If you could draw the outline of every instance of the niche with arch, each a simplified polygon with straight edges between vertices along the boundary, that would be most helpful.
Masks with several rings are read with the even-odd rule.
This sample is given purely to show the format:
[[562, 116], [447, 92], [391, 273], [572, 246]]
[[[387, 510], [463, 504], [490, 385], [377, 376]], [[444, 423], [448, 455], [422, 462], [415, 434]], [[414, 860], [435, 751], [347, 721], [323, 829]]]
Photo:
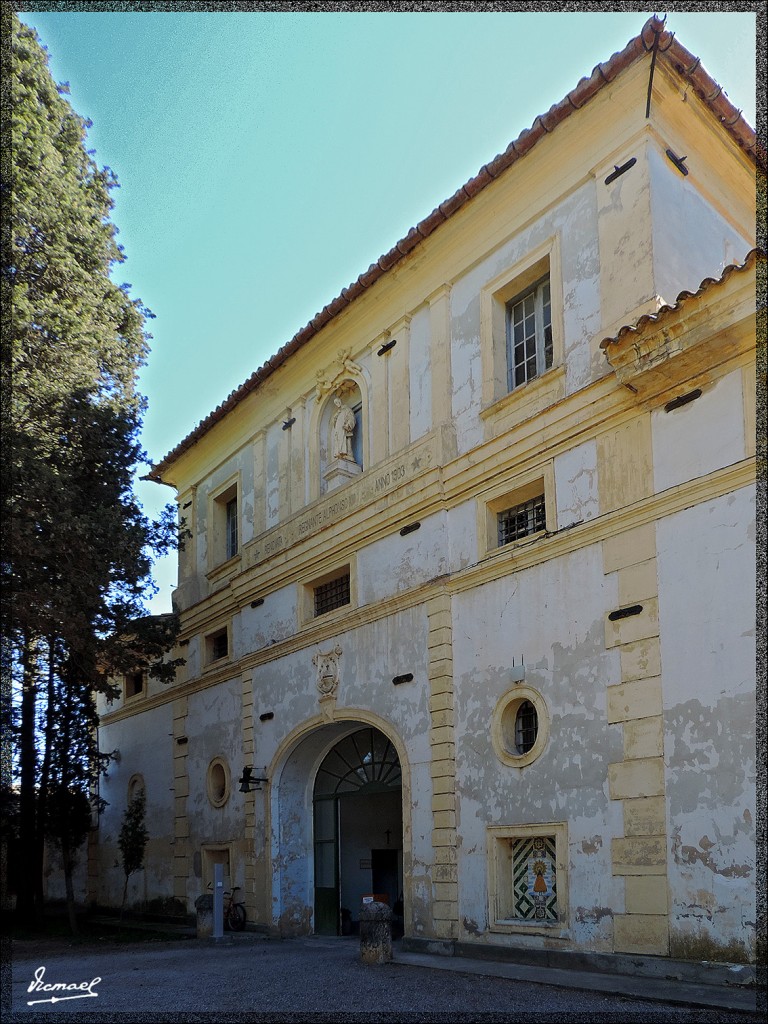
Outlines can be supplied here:
[[353, 380], [347, 378], [332, 390], [324, 401], [318, 422], [319, 440], [318, 449], [319, 453], [320, 491], [326, 493], [352, 480], [363, 472], [367, 461], [367, 443], [365, 423], [364, 397], [359, 384]]

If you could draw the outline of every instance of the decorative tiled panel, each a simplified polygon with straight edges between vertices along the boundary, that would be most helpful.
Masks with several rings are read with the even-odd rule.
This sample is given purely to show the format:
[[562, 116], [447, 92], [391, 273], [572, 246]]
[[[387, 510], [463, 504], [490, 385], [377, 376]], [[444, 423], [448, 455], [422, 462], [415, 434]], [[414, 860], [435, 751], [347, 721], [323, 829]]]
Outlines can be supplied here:
[[539, 836], [511, 840], [513, 877], [513, 913], [515, 918], [524, 920], [557, 921], [556, 854], [555, 838], [550, 836]]

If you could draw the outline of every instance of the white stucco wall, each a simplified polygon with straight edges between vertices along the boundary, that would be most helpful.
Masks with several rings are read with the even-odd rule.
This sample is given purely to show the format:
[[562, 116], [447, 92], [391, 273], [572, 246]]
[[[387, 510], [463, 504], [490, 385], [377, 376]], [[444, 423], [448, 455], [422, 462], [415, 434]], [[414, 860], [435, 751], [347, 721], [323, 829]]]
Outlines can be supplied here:
[[654, 478], [657, 491], [700, 477], [741, 460], [746, 454], [741, 370], [736, 370], [706, 389], [699, 398], [668, 413], [662, 408], [654, 410], [651, 415], [653, 450]]
[[[606, 724], [606, 686], [620, 676], [618, 652], [605, 650], [603, 615], [617, 600], [615, 578], [603, 575], [601, 546], [597, 545], [514, 574], [454, 598], [454, 650], [459, 852], [459, 918], [466, 938], [473, 936], [483, 941], [526, 943], [525, 931], [507, 935], [488, 933], [487, 826], [568, 822], [568, 937], [583, 948], [611, 949], [612, 915], [623, 910], [623, 887], [611, 872], [610, 839], [623, 833], [621, 805], [608, 799], [607, 765], [622, 758], [621, 727]], [[542, 694], [551, 718], [550, 740], [538, 760], [521, 769], [500, 763], [491, 744], [491, 717], [500, 698], [515, 687], [510, 674], [514, 657], [517, 666], [525, 659], [525, 684]]]
[[[271, 774], [272, 835], [275, 856], [281, 842], [273, 889], [275, 921], [287, 913], [293, 922], [300, 918], [302, 899], [311, 908], [313, 868], [307, 858], [307, 848], [311, 849], [311, 784], [316, 767], [333, 739], [316, 729], [289, 750], [284, 749], [280, 763], [274, 760], [285, 738], [322, 713], [312, 657], [316, 650], [332, 650], [337, 644], [343, 652], [339, 659], [340, 676], [336, 704], [343, 721], [333, 723], [343, 731], [346, 723], [356, 721], [356, 709], [365, 715], [373, 714], [387, 733], [398, 739], [405, 751], [411, 787], [411, 800], [404, 812], [415, 888], [421, 888], [422, 900], [415, 917], [427, 913], [432, 830], [427, 651], [428, 624], [425, 608], [413, 608], [353, 630], [345, 631], [320, 646], [291, 654], [256, 669], [253, 676], [255, 745], [254, 764], [266, 765]], [[264, 808], [257, 803], [256, 837], [265, 834]], [[393, 677], [413, 673], [413, 682], [393, 686]], [[261, 723], [260, 715], [272, 711], [274, 719]], [[308, 753], [313, 743], [318, 747], [315, 754]]]
[[298, 621], [298, 585], [293, 584], [264, 595], [264, 604], [254, 609], [249, 604], [242, 608], [239, 614], [239, 628], [235, 651], [236, 657], [258, 650], [295, 633]]
[[398, 531], [387, 537], [368, 545], [359, 552], [357, 559], [357, 579], [358, 599], [360, 606], [376, 602], [414, 588], [448, 571], [450, 553], [447, 541], [447, 513], [443, 512], [420, 520], [421, 524], [418, 530], [403, 536]]
[[755, 490], [751, 486], [668, 517], [657, 525], [657, 547], [665, 741], [665, 752], [669, 848], [668, 874], [671, 897], [671, 931], [673, 943], [691, 942], [693, 952], [706, 959], [729, 959], [728, 944], [754, 942], [755, 802], [755, 588], [747, 584], [755, 575]]
[[409, 362], [410, 384], [410, 437], [413, 442], [431, 430], [432, 414], [432, 400], [430, 346], [430, 312], [428, 306], [424, 306], [414, 312], [410, 325], [410, 343]]
[[554, 458], [555, 485], [557, 512], [557, 528], [562, 529], [573, 524], [590, 520], [599, 514], [599, 503], [597, 461], [597, 446], [595, 441], [588, 441]]
[[[556, 235], [560, 238], [562, 281], [552, 280], [552, 286], [562, 288], [566, 377], [566, 392], [572, 393], [585, 385], [598, 371], [592, 368], [589, 341], [600, 325], [599, 252], [597, 230], [597, 210], [594, 184], [590, 181], [522, 230], [455, 282], [451, 291], [451, 349], [453, 388], [453, 415], [460, 454], [469, 450], [483, 441], [483, 423], [479, 416], [482, 405], [482, 371], [480, 340], [481, 291], [484, 286]], [[599, 373], [605, 372], [601, 363]]]
[[144, 869], [130, 876], [127, 901], [129, 907], [137, 902], [146, 903], [171, 897], [173, 892], [173, 849], [171, 842], [174, 832], [173, 714], [170, 703], [99, 728], [99, 748], [105, 751], [120, 750], [119, 761], [111, 763], [107, 776], [102, 776], [99, 785], [99, 795], [108, 803], [99, 823], [98, 879], [97, 902], [106, 906], [119, 906], [122, 896], [124, 877], [117, 841], [128, 801], [128, 789], [131, 778], [138, 773], [144, 778], [146, 798], [146, 825], [149, 835]]
[[684, 177], [664, 154], [653, 146], [648, 146], [648, 155], [651, 189], [653, 256], [654, 274], [659, 295], [665, 303], [673, 304], [682, 290], [695, 291], [706, 277], [718, 278], [726, 265], [734, 262], [741, 263], [755, 242], [738, 233], [713, 207], [699, 191], [694, 175]]
[[[244, 795], [239, 792], [237, 783], [244, 761], [242, 750], [242, 685], [239, 679], [232, 679], [205, 690], [189, 695], [185, 730], [189, 795], [186, 802], [189, 831], [189, 847], [192, 854], [192, 870], [187, 882], [187, 901], [192, 908], [194, 901], [204, 890], [201, 851], [205, 845], [229, 846], [245, 839], [245, 816]], [[229, 797], [222, 807], [214, 806], [208, 796], [207, 775], [210, 762], [217, 757], [222, 758], [230, 771]], [[231, 882], [242, 887], [244, 883], [244, 858], [234, 846], [230, 851]]]

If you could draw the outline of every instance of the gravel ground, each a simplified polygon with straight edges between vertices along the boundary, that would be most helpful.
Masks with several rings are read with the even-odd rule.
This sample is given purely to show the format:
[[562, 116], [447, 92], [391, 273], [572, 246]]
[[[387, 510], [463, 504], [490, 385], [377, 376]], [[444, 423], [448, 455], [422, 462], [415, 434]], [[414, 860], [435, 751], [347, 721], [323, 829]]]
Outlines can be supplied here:
[[[197, 941], [116, 945], [108, 941], [75, 947], [60, 943], [14, 942], [12, 960], [12, 1006], [8, 1006], [6, 985], [3, 1010], [10, 1009], [13, 1021], [43, 1021], [55, 1015], [60, 1020], [197, 1020], [246, 1021], [314, 1020], [355, 1021], [454, 1021], [651, 1022], [661, 1021], [744, 1022], [755, 1018], [736, 1012], [672, 1006], [549, 986], [393, 963], [371, 967], [361, 965], [358, 940], [313, 938], [271, 941], [243, 936], [234, 942], [216, 944]], [[45, 967], [42, 983], [80, 984], [98, 978], [89, 997], [28, 1005], [29, 1001], [52, 998], [50, 991], [27, 991], [40, 967]], [[75, 993], [58, 991], [59, 996]]]

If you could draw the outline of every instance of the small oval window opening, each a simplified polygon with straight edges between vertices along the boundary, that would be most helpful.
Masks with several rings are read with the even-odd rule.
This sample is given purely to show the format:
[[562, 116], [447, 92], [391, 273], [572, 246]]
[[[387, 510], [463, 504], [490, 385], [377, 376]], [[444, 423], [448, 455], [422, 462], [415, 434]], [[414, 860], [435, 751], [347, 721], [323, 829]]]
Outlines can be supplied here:
[[518, 754], [526, 754], [532, 749], [538, 734], [538, 717], [536, 709], [532, 702], [524, 700], [517, 709], [515, 724], [515, 746]]

